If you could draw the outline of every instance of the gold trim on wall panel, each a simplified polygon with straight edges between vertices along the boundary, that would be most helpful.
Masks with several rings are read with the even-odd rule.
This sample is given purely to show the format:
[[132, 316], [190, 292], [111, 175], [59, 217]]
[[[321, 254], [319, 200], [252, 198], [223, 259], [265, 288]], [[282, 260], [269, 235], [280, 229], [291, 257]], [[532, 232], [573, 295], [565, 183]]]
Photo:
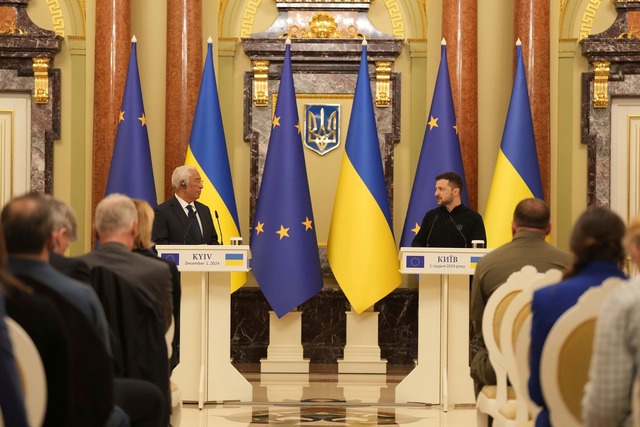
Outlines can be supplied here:
[[606, 108], [609, 106], [608, 91], [608, 80], [610, 72], [610, 61], [593, 61], [594, 77], [594, 85], [593, 102], [594, 108]]
[[263, 107], [268, 105], [268, 79], [269, 61], [261, 60], [252, 61], [254, 76], [254, 81], [253, 100], [255, 105], [259, 107]]
[[65, 37], [65, 25], [63, 16], [61, 8], [59, 4], [58, 0], [46, 0], [52, 20], [53, 24], [54, 32], [60, 36]]
[[82, 34], [86, 36], [86, 0], [77, 0], [77, 2], [81, 12], [82, 26]]
[[[14, 146], [14, 110], [0, 110], [0, 166], [2, 166], [2, 170], [5, 171], [4, 167], [7, 162], [6, 153], [7, 149], [6, 145], [8, 144], [9, 152], [9, 157], [8, 161], [9, 167], [9, 187], [8, 194], [4, 194], [4, 189], [6, 188], [5, 177], [5, 173], [0, 174], [0, 187], [1, 191], [0, 196], [0, 202], [5, 203], [13, 196], [13, 178], [14, 164], [13, 160]], [[10, 136], [9, 141], [5, 140], [6, 133], [7, 121], [9, 122]], [[8, 115], [8, 120], [2, 118], [6, 115]]]
[[47, 104], [49, 101], [48, 72], [49, 68], [50, 58], [36, 58], [31, 59], [33, 63], [32, 67], [34, 72], [34, 88], [33, 99], [36, 104]]
[[[635, 131], [636, 136], [635, 143], [636, 141], [635, 160], [636, 166], [634, 171], [634, 175], [632, 178], [631, 161], [631, 154], [632, 141], [631, 137], [632, 133], [632, 124], [634, 120], [640, 119], [640, 115], [628, 115], [627, 120], [627, 193], [627, 217], [625, 222], [631, 220], [631, 201], [630, 197], [632, 189], [632, 182], [639, 183], [638, 179], [637, 172], [640, 167], [640, 148], [637, 143], [640, 139], [640, 126], [636, 124]], [[636, 213], [640, 210], [637, 204], [637, 198], [636, 201]]]

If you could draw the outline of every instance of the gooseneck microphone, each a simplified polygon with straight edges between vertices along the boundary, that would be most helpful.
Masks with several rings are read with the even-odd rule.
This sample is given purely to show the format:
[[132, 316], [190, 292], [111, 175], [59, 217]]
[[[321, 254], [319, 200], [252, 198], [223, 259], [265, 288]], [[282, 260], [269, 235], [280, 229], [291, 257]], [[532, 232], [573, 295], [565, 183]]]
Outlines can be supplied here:
[[468, 244], [466, 238], [462, 232], [461, 229], [463, 228], [457, 224], [453, 218], [453, 216], [450, 216], [450, 220], [458, 232], [462, 237], [464, 241], [465, 245], [464, 247], [467, 248], [468, 246]]
[[429, 247], [429, 239], [434, 227], [434, 226], [438, 219], [438, 214], [436, 214], [433, 222], [429, 231], [426, 241], [426, 247]]
[[219, 216], [217, 210], [214, 210], [215, 217], [217, 221], [218, 225], [218, 228], [220, 232], [220, 235], [219, 244], [224, 244], [222, 230], [221, 225], [219, 220]]

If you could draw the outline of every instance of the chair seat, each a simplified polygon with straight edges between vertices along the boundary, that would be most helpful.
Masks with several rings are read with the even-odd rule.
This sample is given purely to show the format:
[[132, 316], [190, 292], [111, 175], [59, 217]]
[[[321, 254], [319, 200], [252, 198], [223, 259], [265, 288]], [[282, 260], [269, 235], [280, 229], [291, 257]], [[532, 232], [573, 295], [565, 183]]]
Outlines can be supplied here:
[[[481, 391], [481, 395], [485, 395], [487, 399], [496, 399], [497, 393], [497, 386], [493, 385], [487, 385], [483, 387]], [[507, 399], [511, 400], [516, 398], [516, 394], [514, 388], [508, 385], [507, 390]]]
[[517, 412], [517, 401], [515, 400], [509, 400], [506, 404], [502, 405], [499, 409], [499, 413], [507, 420], [511, 421], [515, 421]]

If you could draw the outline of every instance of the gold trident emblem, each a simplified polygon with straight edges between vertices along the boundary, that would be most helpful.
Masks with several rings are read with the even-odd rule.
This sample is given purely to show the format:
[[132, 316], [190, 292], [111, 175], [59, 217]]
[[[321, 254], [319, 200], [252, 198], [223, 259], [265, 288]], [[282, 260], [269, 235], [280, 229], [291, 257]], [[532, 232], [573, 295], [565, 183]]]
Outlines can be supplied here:
[[320, 127], [318, 128], [317, 118], [312, 111], [308, 111], [308, 123], [307, 127], [308, 135], [308, 142], [317, 145], [321, 152], [324, 151], [329, 144], [336, 143], [337, 119], [337, 112], [333, 111], [329, 117], [325, 126], [325, 113], [324, 108], [321, 108], [319, 122], [320, 120]]

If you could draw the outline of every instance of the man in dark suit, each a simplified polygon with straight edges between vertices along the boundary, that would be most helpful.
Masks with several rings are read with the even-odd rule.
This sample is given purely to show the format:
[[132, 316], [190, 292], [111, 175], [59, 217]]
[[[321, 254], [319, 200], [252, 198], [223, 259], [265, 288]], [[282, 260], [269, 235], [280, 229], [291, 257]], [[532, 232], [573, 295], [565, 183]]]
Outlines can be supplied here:
[[209, 207], [197, 201], [200, 196], [203, 187], [202, 180], [196, 168], [192, 166], [178, 166], [172, 174], [172, 185], [175, 192], [174, 196], [155, 208], [155, 216], [153, 225], [152, 240], [157, 244], [206, 244], [210, 245], [219, 244], [217, 234], [213, 224], [212, 216]]

